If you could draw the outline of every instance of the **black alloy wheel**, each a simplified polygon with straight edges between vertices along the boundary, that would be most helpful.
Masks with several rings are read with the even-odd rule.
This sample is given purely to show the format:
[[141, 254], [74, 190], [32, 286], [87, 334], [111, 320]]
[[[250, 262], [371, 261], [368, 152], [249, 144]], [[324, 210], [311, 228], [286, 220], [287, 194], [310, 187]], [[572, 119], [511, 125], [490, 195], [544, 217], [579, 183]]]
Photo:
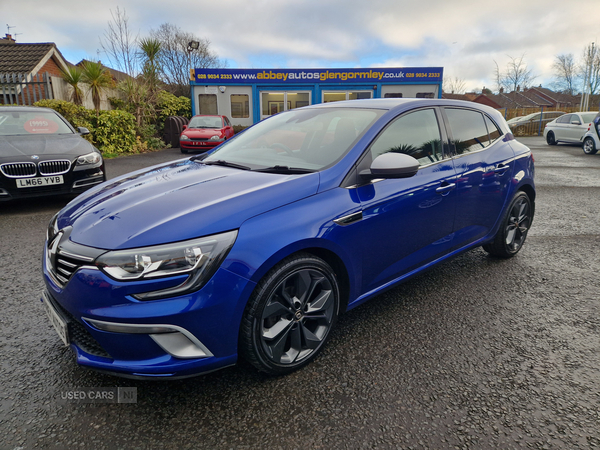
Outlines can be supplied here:
[[526, 193], [519, 191], [515, 195], [510, 205], [505, 214], [500, 228], [496, 234], [493, 241], [487, 244], [483, 245], [483, 249], [492, 255], [503, 258], [509, 258], [517, 254], [524, 244], [527, 234], [532, 222], [534, 212], [531, 201]]
[[548, 145], [556, 145], [557, 143], [554, 133], [551, 131], [550, 130], [547, 134], [546, 139]]
[[325, 343], [337, 319], [340, 301], [339, 289], [334, 272], [328, 264], [321, 259], [308, 254], [298, 254], [285, 259], [273, 268], [258, 285], [246, 308], [240, 331], [240, 354], [261, 371], [275, 376], [291, 372], [307, 364], [314, 359]]

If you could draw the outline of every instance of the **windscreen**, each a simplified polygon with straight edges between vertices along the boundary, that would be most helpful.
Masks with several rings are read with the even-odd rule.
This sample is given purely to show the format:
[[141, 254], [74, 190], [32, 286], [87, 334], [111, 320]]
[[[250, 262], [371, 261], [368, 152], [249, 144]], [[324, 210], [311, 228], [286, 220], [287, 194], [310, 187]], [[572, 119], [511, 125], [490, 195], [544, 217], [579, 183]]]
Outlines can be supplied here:
[[223, 144], [207, 157], [204, 161], [225, 161], [246, 166], [255, 169], [280, 166], [318, 171], [331, 165], [342, 158], [359, 138], [385, 111], [353, 108], [310, 108], [291, 111], [274, 116], [259, 123]]
[[73, 134], [73, 132], [59, 116], [50, 111], [2, 111], [0, 114], [0, 136], [34, 135], [39, 134]]
[[187, 128], [214, 128], [219, 129], [223, 128], [222, 119], [220, 116], [194, 116], [190, 121]]

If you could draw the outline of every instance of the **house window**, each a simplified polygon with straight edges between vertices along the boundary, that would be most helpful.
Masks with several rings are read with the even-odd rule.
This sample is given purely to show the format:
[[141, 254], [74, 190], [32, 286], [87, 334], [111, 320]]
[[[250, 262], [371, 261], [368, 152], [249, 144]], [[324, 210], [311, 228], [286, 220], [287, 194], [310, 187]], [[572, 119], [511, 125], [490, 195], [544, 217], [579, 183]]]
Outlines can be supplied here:
[[198, 94], [198, 114], [207, 115], [218, 115], [217, 104], [217, 96], [214, 94]]
[[231, 118], [249, 118], [249, 95], [245, 94], [234, 94], [230, 96], [231, 108]]

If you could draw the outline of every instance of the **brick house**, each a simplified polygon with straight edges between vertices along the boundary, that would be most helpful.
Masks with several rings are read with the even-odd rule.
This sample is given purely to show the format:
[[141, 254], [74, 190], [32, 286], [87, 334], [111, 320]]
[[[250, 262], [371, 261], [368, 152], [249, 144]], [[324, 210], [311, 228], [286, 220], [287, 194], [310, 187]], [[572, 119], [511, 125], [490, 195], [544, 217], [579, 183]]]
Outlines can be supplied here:
[[[17, 43], [8, 33], [5, 38], [0, 38], [0, 104], [15, 103], [29, 105], [40, 99], [49, 98], [70, 100], [70, 88], [62, 78], [61, 69], [65, 70], [72, 65], [65, 59], [54, 43]], [[107, 98], [112, 96], [116, 97], [122, 94], [116, 90], [110, 90], [102, 96], [101, 109], [105, 110], [112, 109]], [[128, 76], [123, 73], [106, 67], [115, 81], [117, 82]], [[84, 92], [84, 105], [90, 109], [94, 107], [89, 95], [85, 95], [87, 90], [83, 83], [81, 88]], [[82, 65], [86, 60], [82, 60], [78, 65]], [[24, 84], [25, 80], [30, 84]]]
[[7, 88], [0, 85], [0, 103], [15, 102], [16, 97], [18, 104], [29, 104], [36, 100], [54, 97], [53, 92], [49, 92], [51, 83], [50, 77], [60, 77], [60, 69], [66, 69], [68, 64], [54, 43], [42, 43], [28, 44], [16, 43], [8, 33], [5, 38], [0, 39], [0, 72], [3, 78], [0, 82], [17, 81], [37, 82], [26, 86], [12, 86], [10, 93], [16, 95], [7, 99]]

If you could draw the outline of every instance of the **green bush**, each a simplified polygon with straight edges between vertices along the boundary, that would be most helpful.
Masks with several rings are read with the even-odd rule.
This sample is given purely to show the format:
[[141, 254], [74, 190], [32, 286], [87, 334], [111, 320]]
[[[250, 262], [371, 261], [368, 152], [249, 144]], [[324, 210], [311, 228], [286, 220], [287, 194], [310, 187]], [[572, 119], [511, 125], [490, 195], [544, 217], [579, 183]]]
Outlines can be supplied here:
[[93, 137], [95, 144], [102, 153], [126, 153], [132, 151], [136, 143], [135, 120], [134, 116], [129, 113], [119, 110], [112, 110], [110, 111], [100, 111], [97, 117], [94, 114], [94, 126]]
[[[92, 118], [96, 116], [93, 110], [89, 110], [82, 106], [78, 106], [71, 102], [62, 100], [40, 100], [33, 105], [36, 106], [50, 108], [58, 112], [76, 129], [79, 127], [83, 127], [88, 128], [92, 133]], [[94, 142], [92, 134], [85, 136], [90, 142]]]
[[170, 116], [181, 116], [191, 118], [191, 102], [190, 98], [182, 96], [178, 97], [164, 90], [158, 92], [158, 99], [156, 107], [158, 113], [156, 122], [158, 130], [161, 134], [163, 133], [165, 120]]
[[65, 117], [75, 128], [80, 127], [89, 128], [90, 134], [84, 137], [97, 147], [100, 152], [104, 154], [116, 154], [132, 152], [136, 143], [136, 134], [135, 119], [133, 115], [125, 111], [118, 110], [106, 111], [101, 111], [96, 116], [96, 112], [63, 100], [42, 100], [35, 103], [35, 106], [52, 108]]

